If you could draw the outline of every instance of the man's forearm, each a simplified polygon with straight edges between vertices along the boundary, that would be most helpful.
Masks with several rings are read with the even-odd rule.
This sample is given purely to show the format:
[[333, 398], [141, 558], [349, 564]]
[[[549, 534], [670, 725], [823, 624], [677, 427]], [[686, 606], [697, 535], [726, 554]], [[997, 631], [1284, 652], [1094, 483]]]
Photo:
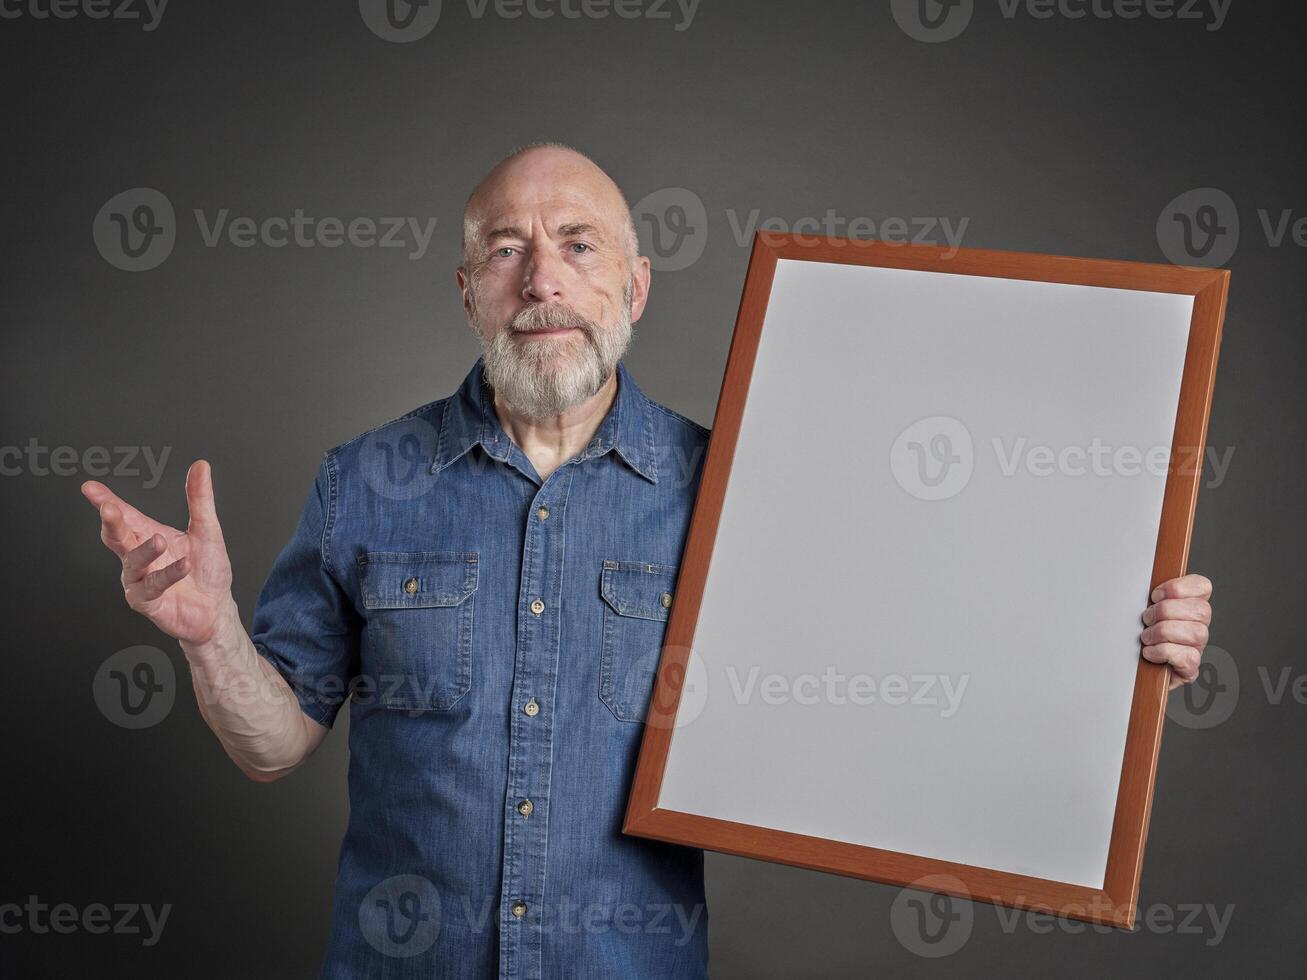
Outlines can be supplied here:
[[221, 617], [211, 640], [201, 644], [181, 643], [190, 668], [200, 713], [239, 768], [253, 780], [264, 782], [276, 780], [297, 768], [319, 744], [328, 730], [305, 716], [289, 684], [265, 658], [259, 655], [242, 624], [234, 601]]

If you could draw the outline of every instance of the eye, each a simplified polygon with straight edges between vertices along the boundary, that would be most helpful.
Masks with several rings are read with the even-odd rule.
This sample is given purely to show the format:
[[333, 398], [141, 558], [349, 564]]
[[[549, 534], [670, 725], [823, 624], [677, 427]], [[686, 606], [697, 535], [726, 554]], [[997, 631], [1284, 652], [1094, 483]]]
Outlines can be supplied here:
[[510, 246], [504, 246], [495, 250], [494, 256], [500, 258], [509, 258], [513, 253], [513, 248]]
[[573, 249], [575, 254], [583, 254], [594, 250], [587, 243], [579, 242], [575, 242], [570, 244], [569, 248]]

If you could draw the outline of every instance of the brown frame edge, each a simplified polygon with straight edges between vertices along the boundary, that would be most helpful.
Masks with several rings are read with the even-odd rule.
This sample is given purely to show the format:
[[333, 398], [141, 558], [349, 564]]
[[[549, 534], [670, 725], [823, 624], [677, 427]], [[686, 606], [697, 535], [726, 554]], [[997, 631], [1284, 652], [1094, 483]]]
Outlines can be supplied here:
[[761, 232], [755, 235], [700, 484], [678, 575], [677, 601], [671, 611], [622, 832], [673, 843], [902, 886], [912, 886], [928, 875], [945, 877], [919, 887], [960, 897], [1126, 928], [1134, 926], [1170, 673], [1168, 668], [1139, 659], [1103, 889], [1098, 889], [658, 808], [657, 804], [684, 677], [777, 262], [782, 258], [1194, 295], [1194, 303], [1150, 589], [1186, 570], [1229, 283], [1230, 271], [1048, 255]]

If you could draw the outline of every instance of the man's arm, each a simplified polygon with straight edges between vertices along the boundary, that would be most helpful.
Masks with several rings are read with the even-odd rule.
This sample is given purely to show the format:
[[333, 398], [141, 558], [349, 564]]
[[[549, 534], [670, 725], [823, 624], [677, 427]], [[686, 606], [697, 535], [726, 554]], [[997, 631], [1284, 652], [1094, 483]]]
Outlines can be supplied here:
[[241, 622], [234, 600], [228, 613], [222, 615], [210, 642], [203, 644], [180, 643], [189, 664], [200, 713], [232, 759], [251, 780], [269, 783], [297, 769], [325, 739], [329, 729], [305, 715], [287, 682], [269, 661], [259, 655]]
[[127, 604], [179, 642], [190, 667], [200, 712], [231, 758], [249, 778], [270, 783], [300, 766], [324, 739], [329, 729], [306, 716], [287, 682], [257, 650], [241, 622], [231, 591], [231, 565], [216, 513], [210, 466], [199, 460], [187, 472], [186, 489], [190, 520], [184, 532], [154, 521], [93, 480], [82, 485], [82, 493], [100, 512], [102, 542], [122, 560], [122, 587]]

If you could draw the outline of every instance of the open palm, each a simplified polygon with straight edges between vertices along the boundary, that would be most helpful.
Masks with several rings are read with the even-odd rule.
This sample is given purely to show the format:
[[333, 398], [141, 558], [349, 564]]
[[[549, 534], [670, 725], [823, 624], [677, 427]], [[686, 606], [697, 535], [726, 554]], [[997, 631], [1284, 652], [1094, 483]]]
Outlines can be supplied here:
[[210, 464], [201, 460], [192, 465], [185, 480], [190, 523], [184, 532], [154, 520], [113, 494], [105, 485], [92, 480], [81, 485], [82, 494], [100, 511], [102, 540], [122, 561], [122, 585], [129, 606], [147, 617], [166, 634], [186, 643], [204, 643], [212, 637], [220, 616], [231, 604], [231, 564], [216, 513]]

